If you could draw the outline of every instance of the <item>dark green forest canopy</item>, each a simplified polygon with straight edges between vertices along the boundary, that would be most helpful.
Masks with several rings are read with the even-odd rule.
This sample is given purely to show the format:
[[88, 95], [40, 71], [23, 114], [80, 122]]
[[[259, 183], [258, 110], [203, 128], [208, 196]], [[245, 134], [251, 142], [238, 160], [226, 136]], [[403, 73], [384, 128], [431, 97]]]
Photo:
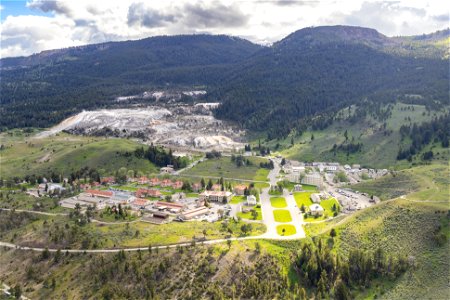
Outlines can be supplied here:
[[435, 45], [436, 39], [448, 37], [449, 31], [422, 37], [388, 38], [372, 29], [346, 26], [332, 26], [302, 29], [269, 47], [264, 47], [239, 38], [224, 36], [196, 35], [155, 37], [136, 41], [116, 42], [50, 51], [28, 57], [0, 59], [1, 75], [0, 130], [17, 127], [48, 127], [81, 110], [119, 106], [113, 99], [118, 96], [138, 94], [146, 90], [177, 89], [201, 87], [208, 91], [207, 101], [220, 101], [223, 105], [215, 112], [218, 118], [234, 121], [246, 128], [257, 131], [268, 131], [270, 137], [284, 136], [293, 128], [302, 128], [314, 118], [319, 127], [328, 125], [335, 111], [349, 105], [367, 103], [387, 103], [401, 100], [410, 95], [418, 95], [421, 103], [437, 106], [449, 103], [449, 64], [444, 52]]

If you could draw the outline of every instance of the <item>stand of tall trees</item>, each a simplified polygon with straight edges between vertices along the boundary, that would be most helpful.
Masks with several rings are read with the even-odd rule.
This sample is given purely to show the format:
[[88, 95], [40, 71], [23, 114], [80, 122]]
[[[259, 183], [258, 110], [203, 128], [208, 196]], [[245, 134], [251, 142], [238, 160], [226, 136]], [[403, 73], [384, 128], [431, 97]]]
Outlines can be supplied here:
[[[400, 147], [397, 157], [398, 160], [406, 159], [411, 160], [413, 156], [420, 152], [426, 145], [433, 143], [440, 143], [445, 148], [449, 148], [450, 128], [450, 114], [446, 114], [434, 119], [429, 122], [425, 122], [420, 125], [415, 124], [411, 126], [407, 125], [401, 126], [400, 131], [402, 141], [406, 138], [411, 139], [411, 144], [409, 148], [404, 149]], [[433, 153], [429, 151], [421, 157], [426, 160], [433, 158]]]
[[302, 281], [307, 283], [311, 288], [316, 289], [319, 299], [331, 297], [335, 299], [352, 299], [351, 290], [359, 288], [366, 288], [370, 286], [372, 280], [376, 278], [385, 277], [391, 280], [396, 278], [406, 271], [408, 263], [405, 257], [395, 257], [386, 255], [382, 249], [378, 249], [373, 252], [365, 252], [359, 249], [351, 249], [347, 257], [338, 254], [334, 254], [328, 246], [323, 244], [321, 238], [315, 243], [304, 243], [298, 253], [295, 262], [295, 267]]
[[145, 151], [143, 147], [138, 148], [134, 151], [134, 155], [138, 158], [145, 158], [157, 166], [162, 167], [169, 165], [173, 165], [174, 169], [183, 168], [187, 166], [187, 160], [183, 158], [174, 156], [171, 149], [167, 152], [163, 147], [151, 145]]

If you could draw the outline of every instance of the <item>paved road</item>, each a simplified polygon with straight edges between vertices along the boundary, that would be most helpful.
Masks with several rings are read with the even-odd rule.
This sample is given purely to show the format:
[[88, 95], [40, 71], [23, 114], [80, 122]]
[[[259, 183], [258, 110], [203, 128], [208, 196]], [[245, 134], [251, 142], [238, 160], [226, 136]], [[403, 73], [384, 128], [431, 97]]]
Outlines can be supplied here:
[[[274, 208], [272, 206], [270, 201], [269, 188], [262, 189], [260, 196], [262, 213], [264, 222], [267, 228], [267, 231], [265, 235], [267, 238], [276, 239], [291, 239], [300, 239], [306, 236], [302, 225], [303, 223], [303, 218], [296, 206], [295, 198], [286, 191], [285, 191], [283, 195], [285, 198], [288, 206], [284, 209], [288, 209], [292, 217], [292, 222], [284, 223], [276, 222], [274, 218], [273, 212]], [[275, 158], [274, 163], [274, 168], [270, 171], [268, 176], [271, 186], [276, 186], [278, 180], [278, 176], [280, 171], [280, 160]], [[277, 232], [276, 227], [283, 224], [285, 225], [289, 224], [295, 226], [296, 230], [296, 234], [288, 236], [280, 236]]]

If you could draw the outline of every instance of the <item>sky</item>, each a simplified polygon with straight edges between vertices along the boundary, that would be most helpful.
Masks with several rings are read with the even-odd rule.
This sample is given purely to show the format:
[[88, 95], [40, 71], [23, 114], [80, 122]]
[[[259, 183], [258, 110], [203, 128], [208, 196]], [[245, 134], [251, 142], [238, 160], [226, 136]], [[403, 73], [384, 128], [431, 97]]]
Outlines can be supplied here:
[[59, 1], [33, 0], [24, 1], [0, 0], [1, 26], [0, 24], [1, 44], [0, 57], [24, 56], [46, 50], [104, 42], [130, 40], [159, 35], [194, 34], [205, 33], [234, 35], [262, 44], [270, 44], [301, 28], [326, 25], [349, 25], [373, 28], [388, 36], [409, 35], [429, 33], [449, 27], [450, 0], [400, 0], [396, 1], [320, 0], [295, 1], [285, 0], [220, 0], [216, 1], [198, 0], [63, 0]]

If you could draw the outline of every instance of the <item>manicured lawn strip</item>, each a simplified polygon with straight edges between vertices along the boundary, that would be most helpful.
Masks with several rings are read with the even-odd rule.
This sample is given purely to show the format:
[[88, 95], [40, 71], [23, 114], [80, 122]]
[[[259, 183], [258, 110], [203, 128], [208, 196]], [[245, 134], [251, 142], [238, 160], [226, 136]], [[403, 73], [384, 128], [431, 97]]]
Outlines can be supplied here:
[[270, 199], [272, 207], [277, 208], [283, 208], [287, 207], [287, 205], [286, 201], [284, 197], [271, 197]]
[[[278, 225], [277, 228], [277, 233], [281, 236], [288, 236], [296, 234], [296, 230], [295, 226], [288, 224], [286, 225]], [[283, 234], [283, 229], [285, 230]]]
[[292, 218], [289, 211], [287, 210], [282, 209], [278, 209], [273, 211], [275, 221], [278, 222], [291, 222], [292, 220]]
[[261, 209], [260, 207], [255, 207], [253, 208], [258, 214], [256, 218], [257, 219], [253, 219], [253, 217], [250, 211], [246, 213], [240, 212], [237, 214], [237, 216], [243, 218], [241, 219], [256, 220], [262, 220], [262, 216]]
[[230, 204], [237, 204], [245, 201], [246, 200], [246, 196], [233, 196], [233, 197], [230, 202]]

